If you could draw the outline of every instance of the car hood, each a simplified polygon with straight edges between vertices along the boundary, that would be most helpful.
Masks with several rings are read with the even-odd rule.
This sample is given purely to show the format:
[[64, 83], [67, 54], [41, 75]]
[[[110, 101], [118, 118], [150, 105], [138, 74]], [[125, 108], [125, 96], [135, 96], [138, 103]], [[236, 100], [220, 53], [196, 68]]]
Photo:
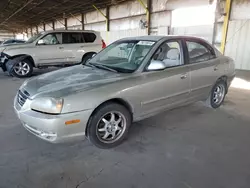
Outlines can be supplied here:
[[27, 48], [35, 46], [31, 43], [22, 43], [20, 44], [8, 44], [0, 46], [0, 51], [4, 51], [4, 52], [9, 50], [16, 49]]
[[64, 97], [75, 93], [84, 91], [92, 89], [114, 82], [125, 79], [130, 75], [126, 74], [121, 74], [99, 69], [85, 66], [81, 65], [76, 66], [67, 68], [60, 69], [60, 70], [48, 73], [42, 75], [28, 80], [22, 85], [21, 89], [27, 91], [30, 95], [31, 99], [38, 97]]

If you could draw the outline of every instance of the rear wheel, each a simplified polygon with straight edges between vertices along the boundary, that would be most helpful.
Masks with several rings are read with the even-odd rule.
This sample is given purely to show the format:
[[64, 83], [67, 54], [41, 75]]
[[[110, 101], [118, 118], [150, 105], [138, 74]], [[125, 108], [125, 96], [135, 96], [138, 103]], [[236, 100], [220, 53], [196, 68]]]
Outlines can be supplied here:
[[94, 55], [97, 53], [90, 53], [88, 54], [84, 56], [83, 55], [82, 62], [80, 63], [85, 64], [94, 56], [92, 55]]
[[33, 66], [31, 62], [27, 59], [23, 59], [25, 60], [21, 60], [20, 62], [16, 63], [14, 67], [13, 66], [13, 70], [12, 72], [13, 76], [20, 78], [30, 77], [32, 74], [33, 70]]
[[115, 103], [107, 103], [102, 106], [98, 109], [97, 110], [91, 118], [88, 125], [87, 130], [87, 134], [91, 143], [100, 148], [105, 148], [103, 149], [112, 148], [116, 146], [117, 146], [122, 143], [122, 142], [126, 137], [128, 133], [129, 128], [131, 124], [131, 115], [129, 111], [123, 106]]
[[209, 96], [206, 102], [208, 106], [213, 107], [211, 108], [216, 108], [220, 107], [223, 102], [226, 95], [226, 85], [225, 81], [221, 80], [219, 80], [213, 87]]

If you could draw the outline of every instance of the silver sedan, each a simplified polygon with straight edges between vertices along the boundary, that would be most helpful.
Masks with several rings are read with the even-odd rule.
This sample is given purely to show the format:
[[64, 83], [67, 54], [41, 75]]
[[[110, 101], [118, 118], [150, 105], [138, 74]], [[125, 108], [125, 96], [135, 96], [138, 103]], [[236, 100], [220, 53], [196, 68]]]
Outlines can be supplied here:
[[114, 42], [84, 65], [79, 65], [48, 73], [25, 81], [18, 91], [14, 101], [14, 107], [17, 115], [26, 129], [35, 135], [49, 142], [56, 143], [80, 139], [87, 137], [95, 146], [102, 148], [110, 148], [119, 145], [127, 135], [132, 122], [144, 119], [166, 110], [198, 101], [204, 101], [213, 108], [217, 108], [222, 104], [231, 82], [235, 75], [234, 61], [223, 55], [204, 40], [193, 37], [171, 36], [146, 36], [144, 37], [127, 38]]

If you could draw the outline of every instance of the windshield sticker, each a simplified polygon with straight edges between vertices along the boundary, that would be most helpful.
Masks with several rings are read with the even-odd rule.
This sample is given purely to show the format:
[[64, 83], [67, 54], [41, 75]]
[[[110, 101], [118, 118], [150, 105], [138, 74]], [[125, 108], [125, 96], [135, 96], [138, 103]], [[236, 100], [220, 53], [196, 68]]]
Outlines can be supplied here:
[[136, 44], [141, 45], [146, 45], [151, 46], [156, 42], [148, 41], [140, 41]]

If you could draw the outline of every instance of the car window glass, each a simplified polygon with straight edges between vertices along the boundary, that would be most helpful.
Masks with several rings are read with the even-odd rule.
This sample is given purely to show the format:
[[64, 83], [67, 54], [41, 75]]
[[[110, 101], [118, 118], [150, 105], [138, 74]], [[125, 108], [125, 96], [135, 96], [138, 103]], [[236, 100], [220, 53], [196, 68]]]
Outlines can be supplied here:
[[78, 43], [84, 43], [84, 39], [82, 33], [78, 33], [74, 32], [75, 33], [63, 33], [63, 43], [65, 44], [69, 44], [73, 43], [71, 44]]
[[93, 33], [89, 33], [85, 32], [83, 33], [82, 33], [84, 37], [84, 41], [87, 43], [93, 43], [95, 41], [96, 37], [97, 36]]
[[207, 47], [200, 43], [188, 41], [186, 42], [187, 46], [189, 55], [189, 63], [196, 63], [210, 60], [210, 59], [214, 58], [214, 55], [212, 53]]
[[120, 43], [122, 44], [118, 44], [116, 48], [113, 48], [110, 50], [104, 55], [99, 59], [102, 61], [104, 61], [108, 59], [126, 59], [128, 60], [129, 55], [131, 52], [134, 45], [134, 43]]
[[129, 73], [133, 72], [140, 66], [144, 59], [152, 48], [155, 43], [154, 41], [127, 40], [127, 41], [123, 40], [125, 41], [120, 41], [113, 43], [106, 48], [89, 61], [90, 64], [96, 64], [100, 65], [107, 66], [116, 70], [119, 72]]
[[153, 60], [162, 61], [165, 65], [166, 68], [171, 67], [179, 66], [182, 65], [181, 56], [180, 44], [176, 41], [170, 41], [172, 42], [167, 42], [162, 44], [158, 49], [156, 52], [153, 57]]
[[59, 42], [55, 33], [51, 33], [53, 34], [49, 34], [44, 37], [43, 36], [43, 41], [45, 45], [52, 45], [59, 44]]
[[4, 42], [4, 44], [8, 44], [13, 43], [13, 40], [8, 40]]

